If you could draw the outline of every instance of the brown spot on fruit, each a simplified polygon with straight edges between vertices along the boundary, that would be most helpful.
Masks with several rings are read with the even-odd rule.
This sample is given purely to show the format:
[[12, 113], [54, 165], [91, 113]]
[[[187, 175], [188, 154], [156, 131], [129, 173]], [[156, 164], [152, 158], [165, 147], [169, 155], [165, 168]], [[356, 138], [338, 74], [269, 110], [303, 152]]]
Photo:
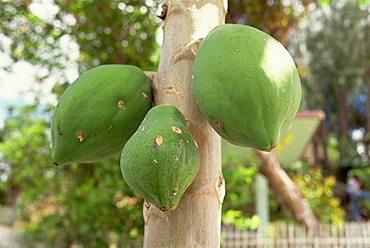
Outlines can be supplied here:
[[142, 92], [141, 95], [142, 93], [143, 100], [146, 100], [148, 97], [146, 93]]
[[79, 132], [77, 136], [77, 137], [81, 143], [85, 138], [85, 133], [83, 132]]
[[219, 121], [217, 120], [215, 120], [213, 121], [216, 126], [220, 129], [223, 130], [224, 128], [223, 124]]
[[57, 123], [57, 131], [59, 135], [62, 135], [63, 133], [60, 126], [60, 123]]
[[126, 109], [125, 105], [123, 101], [119, 101], [117, 104], [118, 108], [124, 110]]
[[178, 192], [178, 189], [177, 188], [173, 188], [171, 192], [172, 194], [176, 196]]
[[181, 134], [182, 133], [181, 129], [176, 127], [172, 127], [172, 130], [176, 132], [177, 133]]
[[56, 162], [58, 161], [54, 161], [54, 165], [58, 166], [60, 165]]
[[108, 129], [108, 131], [112, 130], [112, 125], [110, 125]]
[[270, 147], [265, 151], [269, 152], [273, 150], [276, 146], [277, 145], [275, 145]]
[[162, 136], [158, 134], [158, 136], [157, 134], [151, 146], [156, 149], [157, 148], [162, 145], [162, 144], [164, 140]]

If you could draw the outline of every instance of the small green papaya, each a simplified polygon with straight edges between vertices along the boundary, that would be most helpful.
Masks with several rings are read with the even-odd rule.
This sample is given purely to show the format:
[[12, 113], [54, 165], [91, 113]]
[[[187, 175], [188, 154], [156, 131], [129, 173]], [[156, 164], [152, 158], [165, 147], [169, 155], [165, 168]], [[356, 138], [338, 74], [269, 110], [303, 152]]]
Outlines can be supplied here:
[[236, 145], [255, 148], [264, 151], [269, 151], [273, 149], [289, 126], [298, 110], [301, 98], [301, 90], [300, 79], [294, 61], [282, 44], [267, 34], [253, 27], [235, 24], [225, 24], [216, 27], [207, 35], [201, 45], [194, 61], [193, 76], [193, 90], [198, 104], [202, 112], [210, 124], [220, 136], [231, 143]]
[[125, 65], [103, 65], [92, 69], [84, 73], [73, 82], [65, 91], [58, 102], [52, 118], [51, 128], [52, 148], [52, 155], [56, 165], [62, 165], [72, 163], [87, 163], [99, 161], [110, 157], [121, 152], [125, 143], [132, 135], [140, 124], [145, 115], [152, 106], [152, 98], [151, 85], [150, 81], [142, 70], [135, 66]]
[[162, 211], [172, 210], [176, 208], [184, 192], [194, 179], [198, 170], [200, 161], [198, 148], [191, 134], [187, 129], [185, 120], [182, 114], [176, 107], [169, 105], [159, 105], [151, 109], [147, 114], [138, 129], [125, 145], [122, 151], [120, 163], [123, 177], [130, 187], [143, 198]]

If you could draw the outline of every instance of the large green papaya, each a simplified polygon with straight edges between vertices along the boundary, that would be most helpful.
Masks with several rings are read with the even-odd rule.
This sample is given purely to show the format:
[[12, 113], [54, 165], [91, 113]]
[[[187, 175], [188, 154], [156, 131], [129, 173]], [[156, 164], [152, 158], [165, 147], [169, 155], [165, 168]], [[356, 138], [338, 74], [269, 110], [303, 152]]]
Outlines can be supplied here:
[[56, 165], [61, 165], [68, 164], [73, 162], [86, 163], [99, 161], [110, 157], [121, 152], [125, 143], [132, 135], [140, 124], [145, 115], [152, 106], [152, 102], [151, 83], [143, 71], [137, 67], [128, 65], [102, 65], [88, 71], [83, 74], [74, 81], [66, 90], [61, 97], [57, 105], [53, 115], [51, 127], [52, 149], [52, 155]]
[[204, 39], [195, 58], [193, 72], [193, 89], [198, 105], [210, 124], [218, 133], [222, 137], [231, 143], [241, 146], [252, 147], [264, 151], [270, 151], [276, 146], [280, 138], [288, 128], [299, 108], [301, 97], [301, 90], [300, 79], [294, 61], [284, 47], [276, 40], [258, 29], [248, 26], [233, 24], [226, 24], [215, 27]]
[[196, 144], [191, 134], [186, 127], [186, 123], [184, 118], [180, 111], [175, 107], [170, 105], [160, 105], [153, 108], [149, 111], [136, 132], [129, 140], [122, 151], [120, 163], [122, 175], [130, 187], [139, 195], [159, 209], [163, 211], [172, 210], [176, 208], [184, 192], [194, 179], [198, 170], [200, 161], [198, 149]]

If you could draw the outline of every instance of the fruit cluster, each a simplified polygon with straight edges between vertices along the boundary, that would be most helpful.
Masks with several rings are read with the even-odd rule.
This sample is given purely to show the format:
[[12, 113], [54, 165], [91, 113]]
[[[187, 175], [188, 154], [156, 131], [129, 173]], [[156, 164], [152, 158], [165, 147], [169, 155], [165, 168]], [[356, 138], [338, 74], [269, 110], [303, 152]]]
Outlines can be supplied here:
[[[175, 209], [185, 191], [195, 178], [200, 162], [198, 147], [187, 127], [184, 116], [175, 106], [167, 105], [152, 106], [152, 94], [151, 83], [142, 70], [137, 67], [128, 65], [103, 65], [90, 70], [83, 74], [67, 88], [57, 104], [51, 124], [52, 146], [52, 155], [56, 165], [98, 162], [121, 152], [121, 169], [124, 179], [139, 195], [162, 211], [166, 211]], [[196, 100], [203, 114], [213, 128], [222, 138], [236, 145], [250, 147], [264, 151], [272, 151], [294, 118], [300, 104], [301, 96], [300, 80], [294, 61], [284, 47], [272, 37], [252, 27], [232, 24], [225, 24], [215, 28], [206, 36], [199, 49], [194, 62], [192, 86]]]

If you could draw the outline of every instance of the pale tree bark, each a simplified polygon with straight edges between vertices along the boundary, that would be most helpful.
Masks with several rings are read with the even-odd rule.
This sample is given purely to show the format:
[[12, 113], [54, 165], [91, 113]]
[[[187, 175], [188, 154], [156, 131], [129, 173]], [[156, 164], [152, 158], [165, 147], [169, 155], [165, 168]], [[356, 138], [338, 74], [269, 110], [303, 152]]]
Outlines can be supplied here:
[[188, 128], [193, 135], [198, 145], [201, 159], [201, 165], [195, 180], [186, 191], [176, 209], [168, 212], [163, 212], [157, 209], [149, 203], [145, 202], [143, 211], [145, 227], [144, 236], [144, 247], [152, 248], [159, 247], [220, 247], [221, 207], [225, 192], [224, 183], [221, 168], [221, 143], [220, 138], [206, 121], [199, 109], [192, 92], [192, 71], [194, 58], [201, 42], [208, 32], [216, 26], [224, 23], [227, 7], [227, 1], [219, 0], [175, 1], [165, 1], [163, 5], [162, 24], [164, 35], [162, 50], [158, 71], [153, 80], [154, 105], [168, 104], [178, 107], [186, 119]]
[[267, 177], [272, 188], [276, 194], [277, 199], [281, 205], [287, 209], [294, 219], [303, 225], [308, 231], [316, 236], [326, 236], [327, 233], [321, 223], [312, 211], [308, 205], [305, 199], [300, 192], [299, 188], [296, 185], [282, 168], [280, 165], [274, 152], [264, 152], [255, 150], [261, 160], [262, 163], [259, 170], [263, 175]]

